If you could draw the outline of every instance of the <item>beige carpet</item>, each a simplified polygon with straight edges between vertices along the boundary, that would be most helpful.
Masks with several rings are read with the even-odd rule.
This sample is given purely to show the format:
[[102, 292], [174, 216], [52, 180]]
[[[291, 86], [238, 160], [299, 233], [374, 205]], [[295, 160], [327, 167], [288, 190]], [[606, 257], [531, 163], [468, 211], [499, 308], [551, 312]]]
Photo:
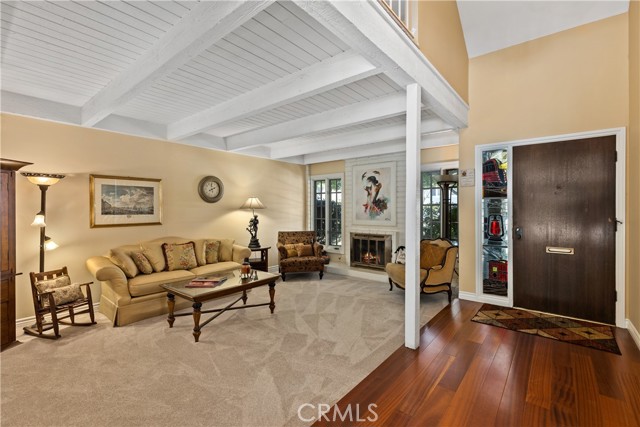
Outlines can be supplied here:
[[[267, 306], [226, 313], [203, 328], [199, 343], [193, 343], [191, 317], [178, 317], [173, 329], [169, 329], [164, 315], [123, 327], [112, 328], [106, 318], [99, 314], [99, 324], [91, 328], [66, 327], [58, 341], [19, 337], [23, 343], [1, 354], [1, 426], [266, 426], [303, 425], [296, 413], [303, 403], [335, 403], [403, 343], [404, 292], [397, 290], [389, 292], [386, 284], [328, 274], [321, 282], [315, 275], [291, 275], [287, 282], [276, 285], [276, 312], [271, 315]], [[446, 293], [422, 297], [422, 325], [447, 305]], [[267, 287], [254, 290], [249, 296], [248, 304], [268, 301]], [[204, 304], [203, 309], [214, 307], [215, 303]]]

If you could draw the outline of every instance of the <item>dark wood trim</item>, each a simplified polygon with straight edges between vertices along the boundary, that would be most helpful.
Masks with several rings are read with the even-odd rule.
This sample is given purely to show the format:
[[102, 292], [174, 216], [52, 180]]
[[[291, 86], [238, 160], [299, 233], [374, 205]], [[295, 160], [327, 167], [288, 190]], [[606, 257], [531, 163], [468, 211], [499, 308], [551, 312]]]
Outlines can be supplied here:
[[[480, 303], [456, 300], [434, 317], [421, 331], [421, 347], [416, 351], [401, 347], [336, 404], [343, 415], [350, 404], [354, 414], [358, 404], [362, 420], [333, 418], [331, 410], [327, 415], [330, 419], [316, 422], [314, 426], [352, 426], [356, 425], [387, 426], [421, 426], [440, 425], [453, 426], [590, 425], [607, 426], [640, 425], [640, 351], [627, 330], [617, 328], [615, 332], [623, 356], [477, 323], [470, 321], [480, 307]], [[375, 404], [376, 420], [367, 409], [369, 404]]]

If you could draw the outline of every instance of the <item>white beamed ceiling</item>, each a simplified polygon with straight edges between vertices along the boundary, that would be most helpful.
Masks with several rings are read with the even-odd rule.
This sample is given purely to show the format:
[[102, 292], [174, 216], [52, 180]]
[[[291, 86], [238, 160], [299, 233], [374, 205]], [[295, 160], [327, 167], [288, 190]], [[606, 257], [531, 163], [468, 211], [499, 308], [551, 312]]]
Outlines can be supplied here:
[[458, 128], [466, 126], [468, 107], [434, 69], [377, 2], [275, 1], [262, 0], [222, 2], [168, 1], [1, 1], [2, 45], [1, 67], [2, 111], [126, 133], [166, 139], [174, 142], [298, 163], [311, 163], [350, 157], [359, 152], [369, 155], [403, 150], [403, 128], [406, 106], [404, 87], [415, 80], [423, 87], [423, 146], [456, 144]]

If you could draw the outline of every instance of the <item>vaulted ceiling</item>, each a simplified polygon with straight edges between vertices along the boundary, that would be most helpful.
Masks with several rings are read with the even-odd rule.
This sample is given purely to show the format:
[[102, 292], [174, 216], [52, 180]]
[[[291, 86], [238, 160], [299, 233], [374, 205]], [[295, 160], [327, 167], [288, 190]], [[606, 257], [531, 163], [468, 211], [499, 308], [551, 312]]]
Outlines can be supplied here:
[[2, 111], [30, 115], [79, 125], [160, 138], [180, 143], [299, 163], [308, 163], [373, 154], [404, 150], [405, 85], [418, 81], [423, 89], [423, 147], [457, 143], [456, 129], [466, 126], [467, 106], [426, 60], [378, 2], [260, 1], [197, 2], [187, 1], [3, 1], [1, 5], [2, 21]]

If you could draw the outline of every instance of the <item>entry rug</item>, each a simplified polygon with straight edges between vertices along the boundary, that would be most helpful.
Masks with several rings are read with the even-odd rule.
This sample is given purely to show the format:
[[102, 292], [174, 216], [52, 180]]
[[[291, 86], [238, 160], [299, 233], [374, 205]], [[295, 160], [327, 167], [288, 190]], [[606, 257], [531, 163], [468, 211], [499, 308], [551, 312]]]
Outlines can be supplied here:
[[502, 307], [484, 303], [472, 321], [530, 334], [614, 353], [620, 355], [621, 353], [615, 339], [613, 328], [609, 326], [581, 320], [572, 319], [555, 315], [530, 311], [521, 309]]

